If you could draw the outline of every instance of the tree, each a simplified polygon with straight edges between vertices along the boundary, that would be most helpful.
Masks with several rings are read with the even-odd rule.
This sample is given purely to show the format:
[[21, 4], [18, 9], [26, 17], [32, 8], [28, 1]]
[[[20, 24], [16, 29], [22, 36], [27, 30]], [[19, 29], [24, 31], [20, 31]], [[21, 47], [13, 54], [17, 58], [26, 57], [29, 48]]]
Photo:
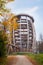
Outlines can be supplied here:
[[13, 0], [0, 0], [0, 12], [5, 12], [9, 10], [6, 8], [6, 4], [12, 1], [15, 1]]
[[40, 33], [39, 45], [39, 52], [42, 53], [43, 53], [43, 35], [41, 34]]
[[[9, 34], [8, 35], [9, 37], [8, 39], [9, 40], [9, 38], [11, 39], [10, 37], [12, 37], [13, 40], [13, 43], [14, 43], [14, 30], [16, 30], [18, 28], [18, 23], [16, 21], [17, 20], [17, 17], [15, 15], [11, 14], [9, 15], [9, 18], [7, 20], [6, 17], [4, 18], [4, 20], [2, 24], [4, 25], [4, 29], [6, 33], [6, 30], [8, 30], [10, 32], [10, 36], [9, 36]], [[4, 17], [4, 16], [7, 16], [8, 17], [8, 13], [7, 13], [7, 15], [5, 14], [6, 12], [9, 12], [9, 9], [6, 9], [6, 4], [15, 0], [0, 0], [0, 15]], [[10, 43], [12, 43], [10, 39]], [[11, 33], [13, 33], [13, 35]], [[4, 13], [4, 14], [3, 13]]]
[[[10, 15], [8, 20], [1, 23], [5, 26], [3, 27], [6, 28], [12, 35], [13, 33], [13, 37], [14, 37], [14, 30], [17, 30], [19, 26], [19, 24], [17, 22], [18, 18], [14, 15], [12, 14]], [[10, 34], [10, 36], [11, 36], [11, 35]], [[14, 39], [15, 38], [13, 38], [13, 39]]]
[[1, 15], [4, 19], [5, 21], [7, 17], [7, 13], [11, 12], [10, 11], [10, 9], [7, 9], [6, 6], [7, 3], [14, 1], [15, 0], [0, 0], [0, 17]]
[[[6, 33], [6, 29], [11, 33], [13, 28], [14, 29], [16, 30], [18, 26], [18, 23], [14, 21], [16, 21], [15, 16], [16, 18], [16, 16], [12, 14], [9, 15], [9, 13], [5, 14], [5, 12], [8, 12], [8, 9], [6, 9], [6, 4], [15, 0], [0, 0], [0, 13], [1, 11], [0, 15], [3, 17], [6, 16], [4, 19], [3, 23], [2, 24], [4, 25], [4, 29]], [[9, 16], [9, 18], [7, 20], [6, 18]], [[3, 13], [4, 13], [4, 14], [3, 15]], [[12, 22], [11, 23], [11, 21], [12, 21]]]
[[7, 53], [7, 49], [6, 45], [8, 42], [7, 41], [7, 37], [4, 31], [2, 30], [0, 30], [0, 65], [6, 65]]
[[6, 55], [6, 47], [7, 41], [7, 37], [4, 31], [0, 31], [0, 57], [5, 57]]
[[[2, 23], [4, 26], [5, 32], [7, 33], [6, 30], [10, 32], [7, 34], [8, 43], [8, 54], [9, 54], [11, 47], [12, 42], [14, 46], [15, 41], [14, 40], [14, 30], [17, 30], [19, 25], [17, 22], [18, 19], [15, 15], [11, 14], [10, 15], [7, 21], [5, 21]], [[10, 33], [10, 34], [9, 35], [9, 33]]]

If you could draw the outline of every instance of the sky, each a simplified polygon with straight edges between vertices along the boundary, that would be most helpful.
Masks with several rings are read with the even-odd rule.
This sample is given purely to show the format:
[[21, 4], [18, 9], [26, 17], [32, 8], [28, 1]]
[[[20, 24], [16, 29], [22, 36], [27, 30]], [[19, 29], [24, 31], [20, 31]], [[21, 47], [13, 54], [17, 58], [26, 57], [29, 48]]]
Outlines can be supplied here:
[[43, 34], [43, 0], [15, 0], [15, 1], [7, 4], [7, 7], [10, 8], [12, 13], [17, 14], [23, 13], [26, 14], [31, 15], [34, 19], [34, 23], [36, 34], [36, 39], [39, 40], [39, 35], [42, 34]]

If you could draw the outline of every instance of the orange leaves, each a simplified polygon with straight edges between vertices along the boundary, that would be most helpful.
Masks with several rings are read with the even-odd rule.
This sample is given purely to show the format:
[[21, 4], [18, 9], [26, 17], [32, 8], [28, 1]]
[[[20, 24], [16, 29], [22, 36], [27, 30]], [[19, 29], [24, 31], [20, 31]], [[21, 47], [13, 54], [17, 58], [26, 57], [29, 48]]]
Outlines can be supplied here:
[[17, 22], [18, 18], [13, 14], [10, 14], [10, 19], [9, 17], [8, 22], [13, 29], [16, 30], [18, 27], [18, 23]]
[[3, 22], [3, 25], [10, 31], [14, 29], [14, 30], [18, 29], [19, 24], [17, 22], [18, 18], [13, 14], [10, 14], [10, 16], [8, 20]]
[[9, 25], [8, 24], [7, 20], [6, 22], [5, 20], [2, 24], [5, 26]]
[[12, 22], [11, 22], [14, 30], [18, 29], [17, 17], [15, 17]]
[[18, 29], [18, 25], [19, 26], [17, 22], [15, 20], [13, 26], [14, 30]]
[[14, 17], [14, 15], [13, 14], [9, 14], [9, 18], [8, 21], [11, 22], [13, 21]]

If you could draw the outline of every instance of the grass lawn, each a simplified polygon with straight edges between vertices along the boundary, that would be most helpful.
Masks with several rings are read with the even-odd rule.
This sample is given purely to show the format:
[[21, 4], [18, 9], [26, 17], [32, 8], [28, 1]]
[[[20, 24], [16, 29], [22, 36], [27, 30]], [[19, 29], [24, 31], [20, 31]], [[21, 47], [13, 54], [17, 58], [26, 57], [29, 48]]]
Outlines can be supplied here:
[[35, 54], [35, 60], [40, 64], [38, 65], [43, 65], [43, 54], [37, 54], [36, 56]]
[[36, 63], [36, 64], [41, 65], [43, 65], [43, 54], [28, 54], [28, 58], [29, 57], [37, 62]]

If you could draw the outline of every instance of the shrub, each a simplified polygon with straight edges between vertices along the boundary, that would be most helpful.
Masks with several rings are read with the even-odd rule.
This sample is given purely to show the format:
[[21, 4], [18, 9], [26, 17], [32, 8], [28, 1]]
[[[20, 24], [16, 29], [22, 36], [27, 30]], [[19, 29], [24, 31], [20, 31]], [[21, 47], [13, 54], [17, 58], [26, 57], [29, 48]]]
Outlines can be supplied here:
[[5, 61], [6, 55], [6, 49], [7, 39], [6, 35], [4, 31], [0, 31], [0, 65], [5, 65]]

